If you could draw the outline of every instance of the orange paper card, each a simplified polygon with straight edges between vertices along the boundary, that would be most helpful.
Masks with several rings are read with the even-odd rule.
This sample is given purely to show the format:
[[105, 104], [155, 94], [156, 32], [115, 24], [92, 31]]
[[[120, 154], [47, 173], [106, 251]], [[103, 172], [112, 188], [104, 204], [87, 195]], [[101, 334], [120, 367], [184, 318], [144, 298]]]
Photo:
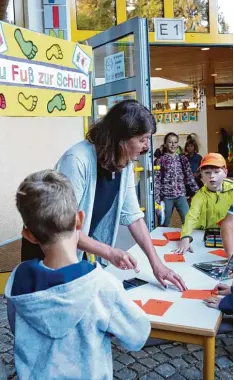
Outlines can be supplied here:
[[216, 249], [218, 250], [210, 251], [208, 253], [219, 256], [225, 258], [227, 258], [227, 256], [226, 252], [222, 249]]
[[135, 303], [139, 306], [148, 314], [158, 316], [163, 316], [165, 313], [173, 303], [173, 302], [166, 301], [153, 299], [150, 299], [143, 305], [141, 300], [134, 300]]
[[185, 262], [185, 260], [184, 255], [180, 254], [164, 254], [164, 260], [167, 262]]
[[162, 234], [164, 235], [162, 236], [167, 237], [165, 238], [171, 241], [176, 241], [180, 240], [181, 234], [180, 232], [166, 232]]
[[219, 293], [215, 290], [187, 290], [182, 293], [182, 298], [192, 299], [196, 299], [203, 300], [211, 296], [216, 295]]
[[159, 240], [161, 239], [152, 239], [152, 242], [154, 246], [164, 246], [168, 244], [170, 242], [167, 240], [163, 239]]

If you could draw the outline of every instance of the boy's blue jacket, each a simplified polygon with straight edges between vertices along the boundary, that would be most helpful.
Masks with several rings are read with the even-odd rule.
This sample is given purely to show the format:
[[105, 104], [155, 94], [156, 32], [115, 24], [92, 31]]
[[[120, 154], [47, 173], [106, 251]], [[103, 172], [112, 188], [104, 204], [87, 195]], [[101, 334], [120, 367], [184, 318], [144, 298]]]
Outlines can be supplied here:
[[[22, 263], [13, 271], [8, 280], [5, 291], [9, 304], [9, 319], [11, 327], [15, 334], [15, 344], [14, 349], [16, 370], [19, 380], [73, 380], [77, 379], [86, 380], [108, 380], [113, 378], [111, 345], [110, 334], [115, 335], [127, 350], [138, 350], [145, 344], [150, 332], [150, 323], [144, 312], [133, 302], [129, 299], [120, 281], [110, 274], [105, 272], [97, 263], [94, 270], [74, 280], [42, 290], [15, 296], [11, 295], [16, 271], [26, 263]], [[34, 267], [31, 271], [30, 278], [32, 278], [33, 270], [37, 271], [34, 260]], [[21, 280], [28, 281], [27, 276]]]

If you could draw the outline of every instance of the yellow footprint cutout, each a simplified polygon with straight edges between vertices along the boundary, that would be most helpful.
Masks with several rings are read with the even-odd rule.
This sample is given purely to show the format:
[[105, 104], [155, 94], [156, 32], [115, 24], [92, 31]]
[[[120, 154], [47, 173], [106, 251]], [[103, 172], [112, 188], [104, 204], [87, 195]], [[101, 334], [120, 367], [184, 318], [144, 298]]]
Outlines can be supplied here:
[[20, 104], [28, 111], [33, 112], [35, 109], [37, 105], [38, 99], [38, 97], [30, 95], [29, 97], [26, 97], [22, 92], [18, 94], [18, 100], [19, 104]]
[[63, 59], [63, 54], [61, 48], [58, 44], [55, 44], [50, 47], [50, 48], [46, 50], [46, 56], [48, 60], [51, 60], [53, 57], [57, 59]]

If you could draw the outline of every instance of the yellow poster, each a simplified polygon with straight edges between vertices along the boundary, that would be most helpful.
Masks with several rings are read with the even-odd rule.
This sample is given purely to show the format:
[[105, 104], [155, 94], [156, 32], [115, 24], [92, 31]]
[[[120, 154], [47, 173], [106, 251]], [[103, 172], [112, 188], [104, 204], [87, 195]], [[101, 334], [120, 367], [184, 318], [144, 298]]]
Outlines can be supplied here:
[[92, 51], [91, 47], [71, 42], [37, 33], [5, 23], [0, 22], [0, 116], [51, 116], [55, 117], [62, 116], [91, 116], [92, 62]]

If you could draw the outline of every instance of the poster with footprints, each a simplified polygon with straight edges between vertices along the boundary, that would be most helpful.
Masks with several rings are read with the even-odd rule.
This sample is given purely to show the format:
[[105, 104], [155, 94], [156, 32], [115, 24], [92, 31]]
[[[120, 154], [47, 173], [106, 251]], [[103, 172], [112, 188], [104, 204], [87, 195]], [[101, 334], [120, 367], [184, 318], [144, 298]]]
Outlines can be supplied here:
[[91, 47], [37, 33], [5, 23], [0, 21], [0, 116], [49, 116], [53, 117], [84, 116], [91, 116], [92, 63], [92, 51]]

